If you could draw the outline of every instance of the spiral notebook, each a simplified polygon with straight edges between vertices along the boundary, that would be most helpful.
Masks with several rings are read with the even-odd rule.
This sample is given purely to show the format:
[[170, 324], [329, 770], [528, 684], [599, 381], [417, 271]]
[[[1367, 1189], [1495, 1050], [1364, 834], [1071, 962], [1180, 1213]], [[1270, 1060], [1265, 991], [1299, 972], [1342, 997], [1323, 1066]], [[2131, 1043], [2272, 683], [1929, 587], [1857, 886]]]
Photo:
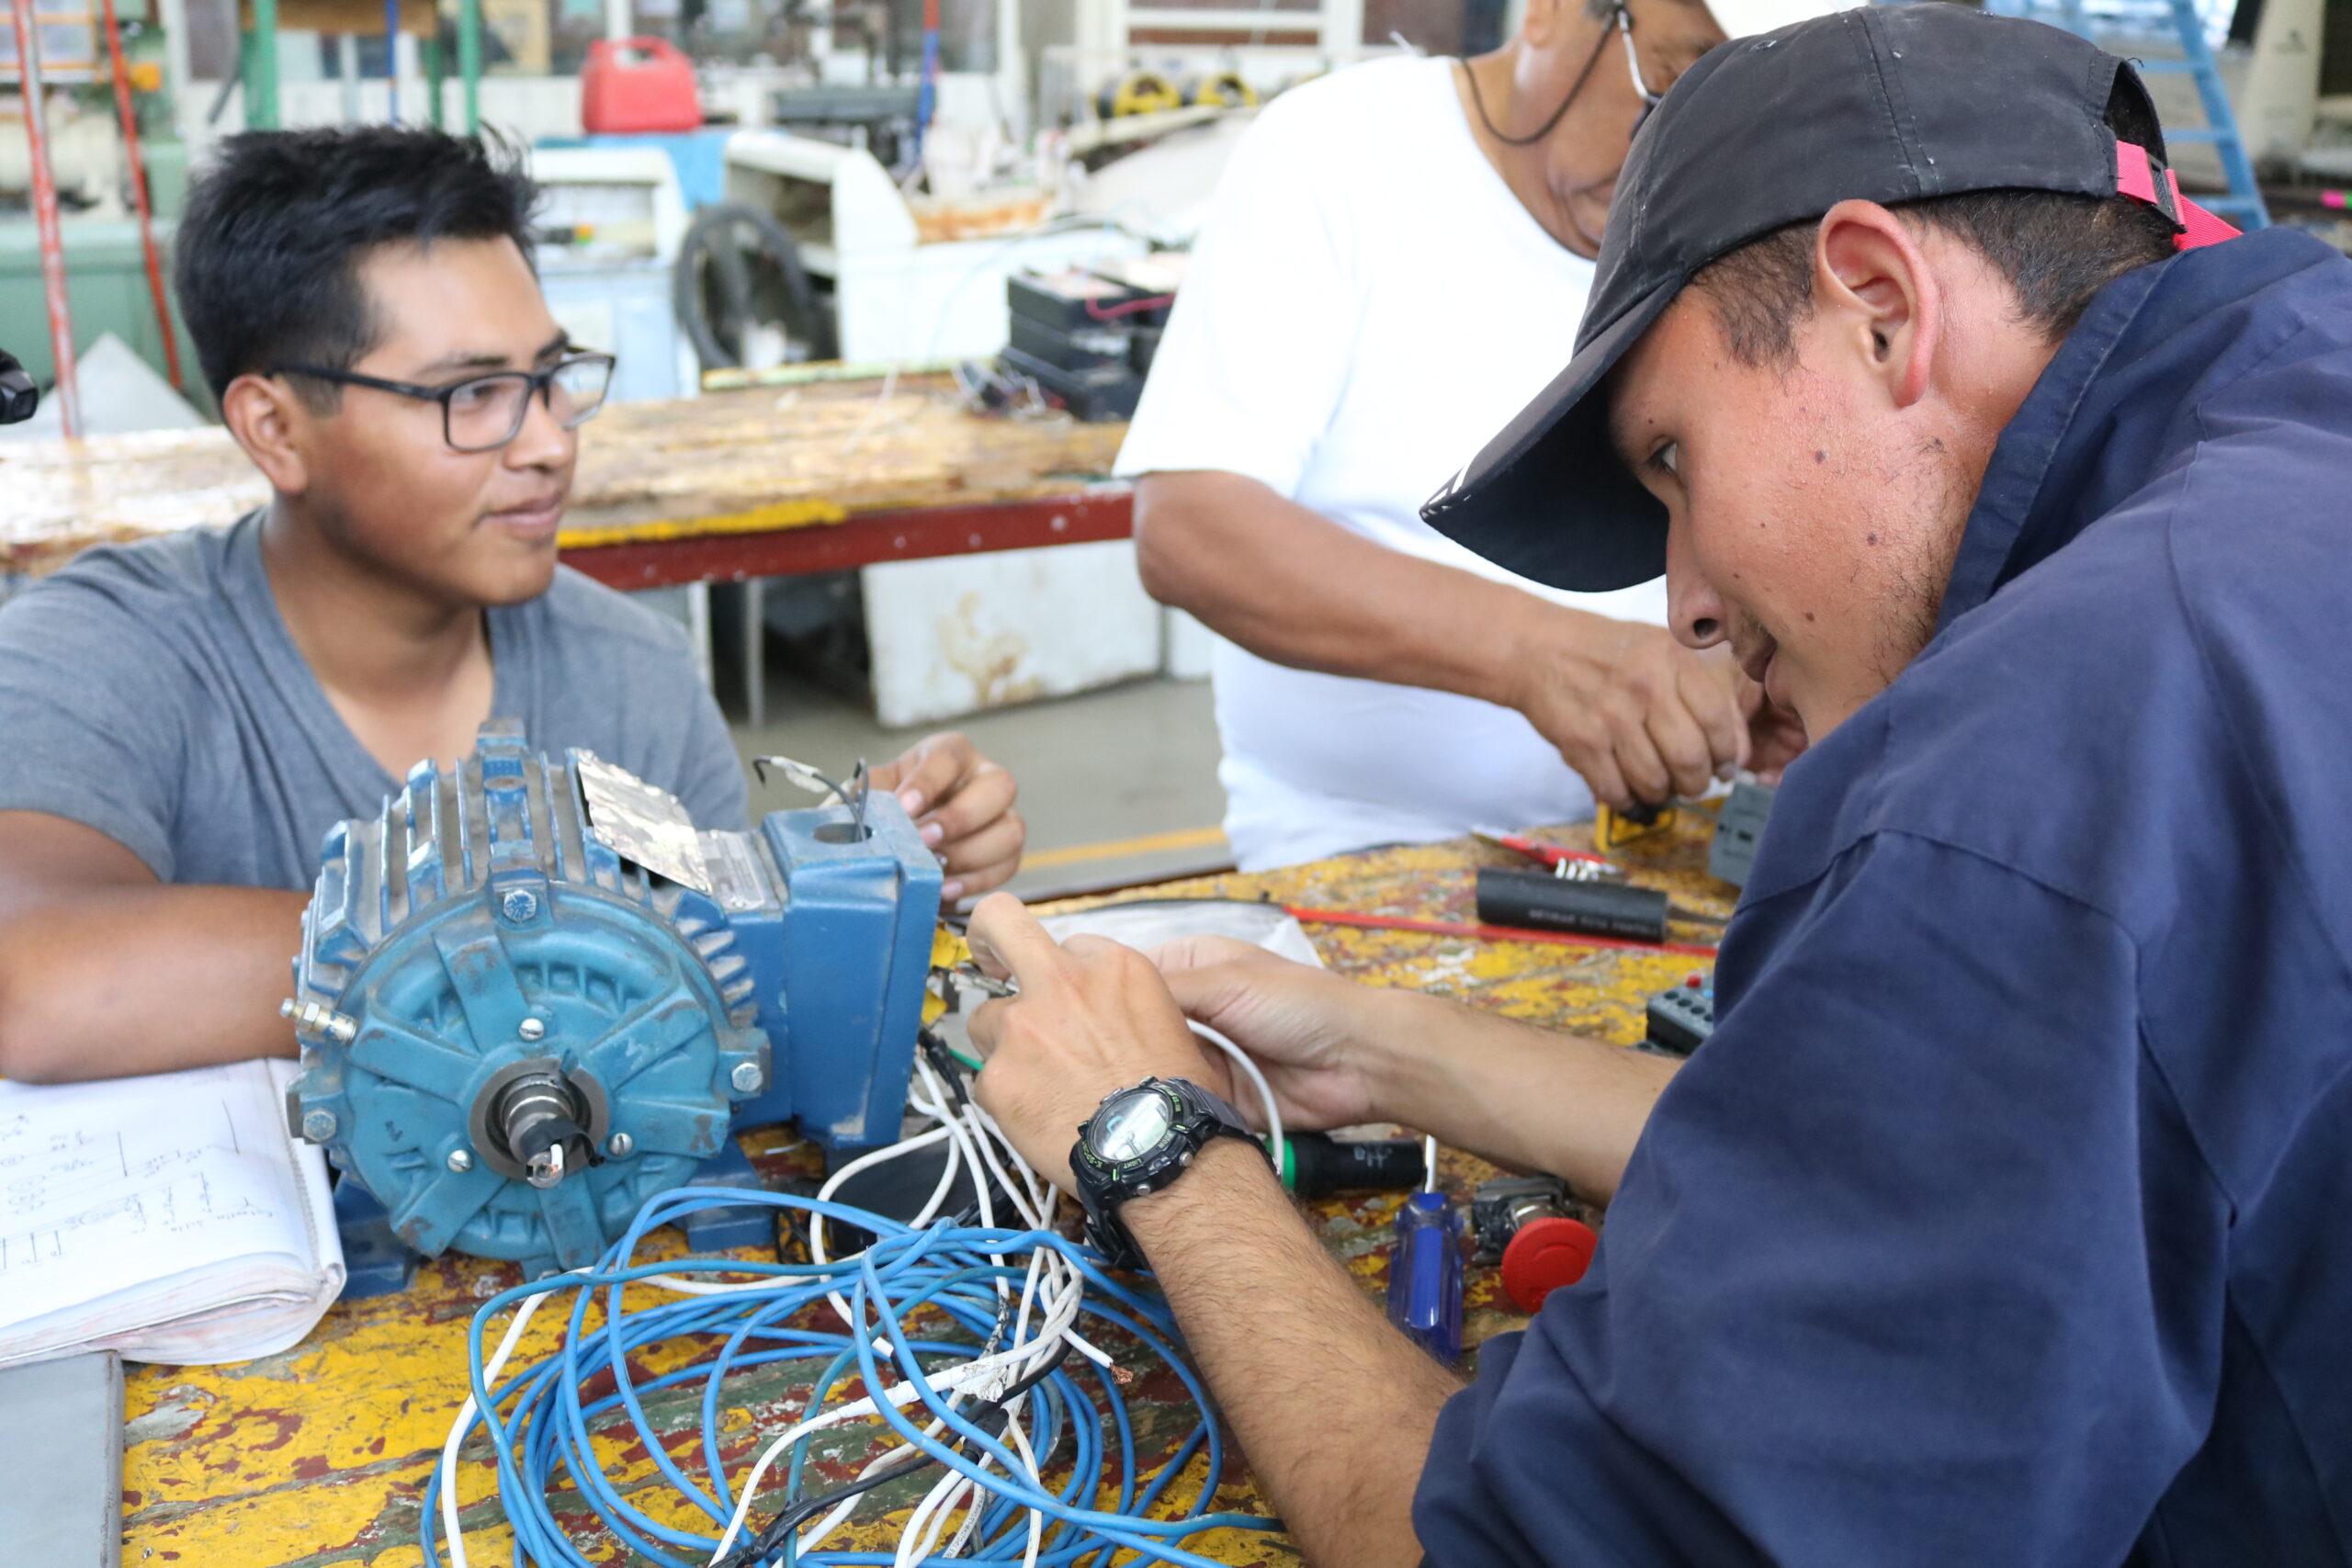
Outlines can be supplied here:
[[114, 1349], [129, 1359], [180, 1364], [247, 1360], [298, 1344], [342, 1291], [345, 1269], [322, 1152], [289, 1136], [284, 1119], [285, 1091], [297, 1066], [273, 1059], [93, 1083], [28, 1085], [0, 1081], [0, 1368], [94, 1349]]

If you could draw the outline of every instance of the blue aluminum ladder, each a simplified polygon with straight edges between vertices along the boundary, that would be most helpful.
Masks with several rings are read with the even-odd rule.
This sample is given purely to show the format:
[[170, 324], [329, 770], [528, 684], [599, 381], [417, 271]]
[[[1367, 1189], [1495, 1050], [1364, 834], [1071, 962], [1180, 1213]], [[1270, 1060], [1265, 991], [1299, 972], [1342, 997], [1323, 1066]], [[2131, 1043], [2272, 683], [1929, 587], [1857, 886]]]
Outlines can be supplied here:
[[2187, 74], [2192, 78], [2206, 121], [2203, 126], [2165, 127], [2166, 145], [2209, 144], [2214, 147], [2228, 188], [2225, 195], [2196, 197], [2198, 204], [2247, 231], [2268, 226], [2269, 219], [2210, 42], [2194, 0], [2118, 0], [2101, 6], [2096, 18], [2087, 14], [2083, 0], [1984, 0], [1987, 11], [2045, 21], [2091, 39], [2095, 28], [2112, 30], [2138, 26], [2157, 33], [2169, 28], [2180, 41], [2181, 58], [2134, 61], [2143, 75]]

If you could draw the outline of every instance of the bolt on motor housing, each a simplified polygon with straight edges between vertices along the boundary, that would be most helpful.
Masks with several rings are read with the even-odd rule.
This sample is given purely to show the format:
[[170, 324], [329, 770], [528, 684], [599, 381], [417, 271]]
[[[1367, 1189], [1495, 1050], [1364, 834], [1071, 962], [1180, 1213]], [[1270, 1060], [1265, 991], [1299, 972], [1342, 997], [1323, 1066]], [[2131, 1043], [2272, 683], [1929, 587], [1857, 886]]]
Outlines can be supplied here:
[[793, 1120], [828, 1152], [876, 1146], [898, 1136], [937, 916], [940, 867], [893, 796], [770, 814], [753, 832], [700, 831], [675, 798], [577, 749], [560, 761], [528, 752], [517, 726], [493, 721], [458, 768], [419, 764], [377, 819], [345, 822], [328, 833], [294, 971], [303, 1071], [289, 1096], [289, 1125], [320, 1131], [331, 1163], [380, 1202], [399, 1240], [427, 1257], [453, 1248], [546, 1269], [587, 1264], [652, 1195], [691, 1182], [737, 1128]]

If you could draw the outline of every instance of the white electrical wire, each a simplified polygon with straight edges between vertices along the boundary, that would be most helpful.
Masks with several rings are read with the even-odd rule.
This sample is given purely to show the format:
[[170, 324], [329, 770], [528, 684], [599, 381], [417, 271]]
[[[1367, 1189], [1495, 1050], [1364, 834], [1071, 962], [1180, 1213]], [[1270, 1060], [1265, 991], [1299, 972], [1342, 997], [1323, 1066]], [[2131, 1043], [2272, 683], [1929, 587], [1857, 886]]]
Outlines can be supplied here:
[[[459, 1519], [457, 1483], [457, 1458], [464, 1435], [480, 1407], [470, 1392], [454, 1420], [441, 1454], [440, 1509], [453, 1568], [469, 1568]], [[551, 1297], [537, 1294], [523, 1302], [484, 1371], [483, 1386], [495, 1389], [498, 1378], [540, 1304]]]
[[1221, 1032], [1196, 1021], [1190, 1021], [1193, 1031], [1222, 1051], [1257, 1090], [1267, 1126], [1266, 1141], [1277, 1179], [1286, 1176], [1287, 1147], [1279, 1104], [1264, 1075], [1253, 1060]]
[[[848, 1162], [829, 1178], [819, 1196], [829, 1200], [844, 1181], [863, 1170], [945, 1141], [951, 1145], [943, 1176], [912, 1224], [927, 1224], [945, 1203], [959, 1168], [973, 1170], [982, 1228], [996, 1228], [989, 1176], [994, 1175], [1024, 1223], [1038, 1229], [1048, 1225], [1057, 1194], [1006, 1144], [1002, 1159], [994, 1145], [1002, 1134], [974, 1106], [966, 1118], [955, 1114], [946, 1088], [927, 1061], [918, 1058], [910, 1103], [918, 1113], [934, 1116], [939, 1125]], [[882, 1397], [896, 1409], [916, 1403], [924, 1384], [955, 1405], [976, 1388], [991, 1399], [1057, 1355], [1061, 1342], [1108, 1369], [1113, 1359], [1073, 1330], [1083, 1294], [1083, 1280], [1058, 1253], [1047, 1249], [1032, 1253], [1008, 1348], [889, 1388]], [[759, 1456], [740, 1492], [738, 1506], [710, 1561], [723, 1560], [740, 1537], [761, 1481], [777, 1459], [806, 1435], [878, 1414], [872, 1396], [805, 1418], [775, 1440]], [[959, 1542], [977, 1526], [983, 1500], [975, 1483], [952, 1472], [924, 1498], [901, 1541], [922, 1539], [927, 1556], [962, 1502], [969, 1502]], [[454, 1420], [441, 1454], [440, 1514], [453, 1568], [469, 1568], [459, 1515], [457, 1455], [478, 1406], [469, 1393]], [[484, 1371], [484, 1384], [493, 1387], [547, 1294], [523, 1300]], [[771, 1287], [770, 1279], [715, 1282], [659, 1274], [643, 1281], [680, 1294], [715, 1295]], [[1027, 1481], [1042, 1488], [1043, 1458], [1034, 1452], [1017, 1409], [1009, 1417], [1005, 1436], [1022, 1456]], [[799, 1539], [800, 1551], [811, 1551], [853, 1514], [864, 1496], [848, 1498]], [[1026, 1562], [1033, 1568], [1044, 1539], [1044, 1515], [1032, 1509]], [[863, 1474], [902, 1461], [909, 1449], [898, 1444], [874, 1459]], [[836, 1292], [828, 1298], [846, 1326], [863, 1332], [846, 1301]], [[816, 1262], [824, 1262], [821, 1216], [811, 1215], [811, 1251]], [[934, 1419], [923, 1428], [936, 1438], [944, 1424]], [[1009, 1288], [998, 1280], [1000, 1297], [1010, 1296]]]
[[[892, 1146], [861, 1156], [834, 1172], [820, 1190], [819, 1199], [830, 1201], [851, 1175], [945, 1139], [950, 1146], [941, 1180], [911, 1224], [928, 1224], [944, 1205], [959, 1168], [971, 1172], [981, 1229], [996, 1229], [991, 1176], [1025, 1224], [1046, 1228], [1058, 1196], [1006, 1143], [1001, 1159], [996, 1146], [1002, 1134], [976, 1105], [958, 1116], [946, 1086], [928, 1060], [918, 1055], [910, 1091], [910, 1109], [937, 1120], [938, 1126]], [[1074, 1326], [1083, 1295], [1083, 1280], [1058, 1253], [1045, 1249], [1031, 1254], [1008, 1349], [978, 1358], [927, 1381], [955, 1406], [978, 1383], [991, 1382], [982, 1397], [993, 1397], [1058, 1356], [1063, 1343], [1108, 1369], [1113, 1359], [1077, 1333]], [[930, 1555], [962, 1505], [965, 1517], [959, 1544], [976, 1529], [984, 1502], [976, 1483], [950, 1471], [922, 1498], [900, 1536], [899, 1562], [911, 1563]], [[870, 1398], [796, 1426], [768, 1445], [754, 1463], [711, 1562], [722, 1561], [740, 1538], [762, 1476], [799, 1438], [826, 1425], [874, 1414]], [[809, 1553], [853, 1515], [865, 1495], [846, 1499], [797, 1538], [796, 1552]], [[1042, 1487], [1043, 1456], [1034, 1453], [1018, 1408], [1009, 1413], [1005, 1435], [1023, 1459], [1027, 1481]], [[1034, 1568], [1044, 1540], [1044, 1515], [1032, 1509], [1024, 1563]], [[909, 1449], [899, 1444], [876, 1456], [861, 1473], [867, 1476], [903, 1459]], [[811, 1215], [811, 1258], [825, 1262], [821, 1218]], [[888, 1392], [891, 1404], [902, 1406], [916, 1395], [917, 1383], [905, 1381]], [[846, 1300], [835, 1292], [828, 1298], [846, 1325], [861, 1333]], [[1009, 1296], [1009, 1287], [997, 1280], [1000, 1299]], [[933, 1421], [925, 1431], [935, 1437], [943, 1424]]]
[[[1222, 1052], [1256, 1090], [1266, 1124], [1266, 1144], [1277, 1179], [1287, 1177], [1287, 1146], [1279, 1102], [1263, 1073], [1252, 1058], [1220, 1031], [1196, 1020], [1186, 1020], [1193, 1032]], [[991, 1134], [1002, 1140], [1003, 1135], [991, 1118], [985, 1122]]]

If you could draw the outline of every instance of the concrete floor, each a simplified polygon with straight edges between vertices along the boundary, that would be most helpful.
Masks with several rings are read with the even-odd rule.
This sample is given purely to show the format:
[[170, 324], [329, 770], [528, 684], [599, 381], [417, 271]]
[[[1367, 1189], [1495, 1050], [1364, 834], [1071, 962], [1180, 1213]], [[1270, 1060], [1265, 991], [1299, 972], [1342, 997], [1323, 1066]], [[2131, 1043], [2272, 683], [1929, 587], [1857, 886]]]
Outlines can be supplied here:
[[[1026, 861], [1012, 889], [1032, 898], [1187, 875], [1230, 865], [1230, 855], [1217, 829], [1225, 803], [1215, 773], [1219, 752], [1208, 683], [1148, 680], [1075, 696], [970, 716], [955, 723], [988, 755], [1015, 773], [1029, 835]], [[732, 730], [742, 755], [779, 752], [845, 773], [860, 756], [874, 763], [893, 759], [926, 729], [888, 730], [851, 697], [770, 665], [766, 724], [756, 730], [739, 724]], [[754, 799], [754, 808], [800, 803], [782, 789]]]

